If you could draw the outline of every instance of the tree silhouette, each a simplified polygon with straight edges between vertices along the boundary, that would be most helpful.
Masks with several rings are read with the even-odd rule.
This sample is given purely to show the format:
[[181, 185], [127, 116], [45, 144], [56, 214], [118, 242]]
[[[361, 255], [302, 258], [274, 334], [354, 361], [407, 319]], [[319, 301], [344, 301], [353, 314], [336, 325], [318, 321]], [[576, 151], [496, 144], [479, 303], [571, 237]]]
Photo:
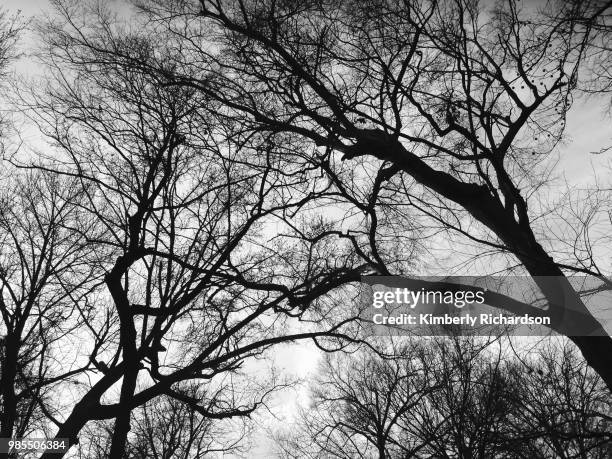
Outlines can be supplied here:
[[[55, 415], [61, 407], [54, 399], [60, 388], [88, 370], [88, 363], [76, 361], [74, 353], [64, 345], [77, 337], [84, 337], [82, 330], [84, 321], [91, 317], [91, 312], [80, 303], [84, 296], [95, 290], [95, 269], [89, 264], [92, 247], [80, 232], [87, 223], [78, 213], [83, 193], [73, 182], [46, 173], [14, 171], [3, 161], [0, 165], [0, 432], [1, 438], [22, 437], [36, 432], [49, 431], [49, 421], [55, 421]], [[25, 24], [19, 15], [11, 16], [4, 9], [0, 13], [0, 73], [3, 95], [6, 95], [5, 84], [10, 75], [10, 66], [18, 56], [17, 41]], [[14, 128], [7, 110], [1, 119], [2, 135], [1, 143], [3, 158], [13, 153], [10, 143]], [[62, 359], [73, 364], [58, 364]]]
[[[74, 181], [86, 200], [78, 209], [92, 223], [83, 233], [96, 246], [98, 281], [103, 287], [97, 297], [88, 297], [101, 319], [88, 324], [95, 334], [94, 345], [83, 350], [95, 371], [81, 382], [69, 415], [58, 420], [57, 438], [68, 438], [73, 445], [88, 421], [114, 419], [108, 455], [120, 458], [127, 448], [133, 410], [162, 397], [180, 402], [207, 419], [220, 420], [252, 414], [282, 382], [261, 376], [259, 384], [250, 382], [241, 369], [246, 359], [263, 356], [274, 343], [316, 338], [318, 345], [343, 346], [336, 338], [352, 339], [355, 315], [334, 310], [326, 294], [358, 279], [366, 264], [344, 244], [309, 236], [322, 221], [307, 222], [295, 214], [334, 197], [328, 181], [313, 168], [307, 170], [282, 159], [286, 144], [278, 145], [266, 135], [233, 136], [234, 124], [223, 117], [222, 109], [215, 101], [188, 88], [161, 85], [158, 76], [144, 71], [130, 62], [106, 62], [93, 43], [65, 40], [64, 24], [54, 20], [42, 26], [49, 46], [40, 55], [48, 66], [47, 86], [22, 93], [22, 106], [52, 143], [49, 152], [39, 152], [35, 161], [14, 159], [16, 167], [39, 170]], [[97, 10], [107, 25], [92, 25], [103, 47], [117, 46], [144, 59], [157, 53], [148, 42], [134, 35], [117, 35], [104, 11]], [[187, 395], [179, 389], [191, 381], [203, 385], [202, 398]]]
[[[590, 50], [589, 29], [562, 11], [552, 18], [514, 0], [488, 6], [466, 1], [401, 3], [349, 1], [339, 5], [319, 3], [233, 1], [138, 2], [154, 30], [169, 32], [163, 69], [153, 58], [136, 64], [158, 75], [166, 86], [188, 88], [213, 98], [226, 109], [224, 114], [238, 125], [237, 132], [265, 132], [279, 140], [284, 136], [297, 137], [310, 146], [310, 161], [327, 174], [337, 193], [354, 206], [354, 213], [364, 216], [367, 238], [355, 241], [360, 253], [380, 275], [398, 273], [378, 251], [377, 237], [386, 231], [377, 214], [393, 207], [393, 228], [421, 226], [431, 234], [446, 233], [459, 241], [456, 247], [477, 246], [480, 253], [497, 253], [496, 264], [531, 275], [550, 306], [554, 330], [572, 335], [569, 324], [580, 323], [595, 336], [571, 336], [588, 362], [612, 388], [612, 341], [565, 276], [580, 273], [596, 278], [605, 289], [610, 287], [605, 265], [589, 263], [567, 251], [565, 242], [550, 235], [554, 221], [547, 221], [546, 191], [554, 161], [548, 157], [561, 139], [585, 54]], [[106, 47], [105, 59], [136, 60]], [[343, 223], [320, 233], [321, 237], [342, 227]], [[554, 278], [556, 282], [546, 285], [543, 278]]]
[[312, 406], [305, 410], [295, 425], [289, 426], [275, 437], [282, 457], [293, 458], [312, 457], [351, 458], [455, 457], [493, 458], [608, 457], [611, 445], [609, 416], [611, 407], [607, 389], [598, 376], [582, 363], [570, 347], [554, 345], [535, 355], [521, 359], [503, 354], [509, 350], [497, 341], [475, 340], [471, 338], [434, 338], [430, 340], [406, 340], [396, 345], [392, 354], [383, 358], [368, 351], [327, 358], [311, 388]]
[[[85, 296], [96, 290], [96, 268], [90, 264], [93, 248], [81, 234], [88, 222], [79, 215], [79, 205], [83, 203], [81, 190], [70, 181], [46, 174], [30, 172], [4, 180], [7, 187], [0, 196], [2, 211], [0, 215], [0, 307], [2, 330], [0, 374], [2, 400], [1, 433], [3, 438], [22, 437], [38, 429], [46, 430], [45, 417], [55, 421], [54, 414], [60, 406], [51, 399], [61, 384], [74, 379], [89, 368], [89, 362], [78, 362], [74, 353], [66, 349], [64, 343], [87, 336], [82, 330], [84, 322], [92, 320], [93, 312], [82, 302]], [[61, 360], [76, 362], [73, 366], [57, 364]]]
[[[488, 352], [467, 340], [448, 345], [432, 340], [402, 350], [390, 360], [383, 352], [359, 351], [359, 359], [330, 357], [302, 436], [284, 449], [287, 454], [396, 457], [414, 455], [498, 456], [607, 455], [609, 412], [599, 378], [612, 389], [612, 339], [570, 280], [579, 274], [596, 281], [598, 291], [610, 290], [609, 262], [590, 234], [608, 227], [609, 191], [598, 182], [579, 191], [554, 182], [556, 159], [574, 97], [587, 91], [608, 57], [602, 45], [609, 5], [597, 2], [552, 4], [545, 12], [513, 0], [488, 4], [465, 0], [401, 2], [375, 1], [137, 0], [127, 16], [116, 15], [111, 4], [54, 0], [55, 12], [37, 23], [41, 44], [35, 55], [46, 72], [36, 84], [15, 84], [12, 99], [48, 142], [10, 156], [3, 166], [13, 177], [2, 187], [0, 299], [7, 334], [2, 346], [3, 436], [39, 429], [70, 440], [80, 454], [103, 457], [190, 456], [238, 451], [240, 438], [218, 435], [224, 425], [249, 426], [248, 417], [288, 383], [265, 364], [276, 344], [310, 339], [325, 353], [363, 341], [356, 283], [364, 275], [412, 275], [447, 268], [529, 275], [540, 290], [555, 331], [569, 336], [597, 377], [571, 356], [557, 353], [526, 364]], [[499, 306], [510, 312], [543, 310], [498, 294]], [[0, 66], [4, 54], [0, 32]]]

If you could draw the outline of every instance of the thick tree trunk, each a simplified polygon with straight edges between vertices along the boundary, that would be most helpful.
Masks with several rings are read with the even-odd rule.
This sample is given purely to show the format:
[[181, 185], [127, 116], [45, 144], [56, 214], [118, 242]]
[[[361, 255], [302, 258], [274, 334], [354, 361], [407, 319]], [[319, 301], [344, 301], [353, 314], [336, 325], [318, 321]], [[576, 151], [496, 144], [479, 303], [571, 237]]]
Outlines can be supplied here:
[[[593, 336], [566, 335], [578, 346], [588, 364], [598, 373], [612, 393], [612, 339], [584, 305], [561, 270], [538, 242], [535, 237], [525, 215], [521, 221], [516, 221], [513, 205], [507, 208], [483, 185], [462, 182], [451, 175], [433, 168], [386, 133], [382, 131], [363, 130], [363, 136], [352, 146], [347, 148], [347, 157], [370, 154], [380, 159], [391, 161], [421, 184], [460, 206], [470, 213], [474, 218], [490, 229], [521, 262], [540, 287], [554, 313], [562, 324], [575, 319], [583, 321], [586, 326], [591, 325]], [[544, 277], [554, 277], [559, 288], [554, 287], [555, 283], [545, 282]], [[571, 311], [566, 308], [569, 304]]]
[[[86, 396], [76, 405], [70, 415], [62, 425], [61, 425], [54, 438], [55, 440], [66, 439], [68, 440], [70, 446], [74, 445], [78, 443], [78, 434], [85, 425], [92, 417], [92, 410], [95, 409], [95, 405], [90, 397]], [[57, 459], [63, 457], [65, 454], [50, 452], [46, 452], [41, 455], [40, 459]]]
[[[532, 250], [532, 256], [521, 260], [540, 288], [547, 299], [551, 309], [556, 309], [559, 314], [558, 330], [566, 335], [580, 350], [587, 363], [597, 372], [612, 393], [612, 338], [598, 321], [594, 318], [561, 270], [539, 245]], [[585, 334], [577, 335], [572, 334], [574, 330], [591, 331], [591, 337]]]
[[[130, 420], [131, 410], [126, 408], [125, 410], [116, 417], [111, 443], [110, 458], [122, 458], [126, 449], [128, 434], [131, 428]], [[137, 371], [129, 370], [124, 377], [121, 390], [120, 403], [123, 405], [128, 406], [130, 399], [133, 397], [136, 386], [137, 376]]]
[[[89, 420], [107, 418], [100, 415], [100, 399], [107, 390], [121, 378], [125, 365], [120, 365], [113, 368], [88, 391], [74, 407], [71, 413], [66, 420], [62, 423], [54, 437], [55, 440], [63, 439], [67, 439], [70, 445], [78, 444], [78, 434]], [[57, 453], [49, 453], [42, 454], [41, 459], [57, 459], [64, 456]]]
[[609, 336], [570, 336], [569, 338], [573, 341], [580, 350], [586, 361], [601, 377], [612, 393], [612, 338]]
[[[2, 359], [2, 363], [0, 383], [2, 398], [2, 411], [0, 414], [0, 438], [12, 438], [17, 412], [17, 399], [15, 391], [15, 381], [17, 370], [18, 340], [13, 334], [9, 333], [5, 338]], [[7, 453], [0, 455], [0, 457], [9, 457]]]
[[[126, 367], [123, 377], [120, 398], [120, 404], [127, 407], [134, 394], [139, 370], [136, 343], [137, 334], [131, 312], [129, 308], [129, 300], [121, 282], [123, 271], [122, 260], [119, 260], [112, 271], [106, 277], [106, 283], [115, 303], [120, 318], [120, 340], [122, 348], [123, 358]], [[115, 458], [122, 458], [125, 452], [130, 425], [131, 411], [127, 408], [116, 417], [111, 444], [110, 457]]]

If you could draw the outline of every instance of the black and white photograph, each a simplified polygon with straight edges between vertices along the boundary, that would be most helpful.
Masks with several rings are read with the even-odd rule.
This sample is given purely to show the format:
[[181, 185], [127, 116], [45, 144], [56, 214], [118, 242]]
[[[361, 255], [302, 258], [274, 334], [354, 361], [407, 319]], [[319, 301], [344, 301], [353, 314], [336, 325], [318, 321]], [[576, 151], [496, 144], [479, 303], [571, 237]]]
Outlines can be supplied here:
[[0, 458], [15, 459], [607, 459], [612, 458], [612, 0], [0, 0]]

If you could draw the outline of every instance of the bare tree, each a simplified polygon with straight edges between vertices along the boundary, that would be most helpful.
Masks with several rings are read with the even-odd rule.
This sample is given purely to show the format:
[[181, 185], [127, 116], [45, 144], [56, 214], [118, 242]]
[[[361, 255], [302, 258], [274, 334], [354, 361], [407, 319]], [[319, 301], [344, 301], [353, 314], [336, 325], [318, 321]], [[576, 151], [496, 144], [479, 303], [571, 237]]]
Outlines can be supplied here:
[[558, 347], [550, 346], [525, 360], [506, 355], [500, 343], [467, 338], [409, 342], [398, 348], [395, 357], [383, 358], [369, 351], [326, 360], [312, 391], [312, 406], [304, 412], [297, 425], [289, 428], [277, 438], [282, 457], [387, 458], [414, 457], [533, 458], [559, 457], [572, 458], [608, 457], [612, 444], [610, 429], [611, 405], [606, 387], [598, 376], [577, 359], [573, 346]]
[[[555, 147], [562, 138], [584, 55], [589, 46], [589, 30], [562, 13], [554, 21], [527, 5], [512, 0], [488, 6], [465, 0], [437, 2], [312, 2], [190, 1], [158, 2], [153, 0], [138, 2], [152, 32], [166, 36], [166, 59], [162, 67], [153, 59], [136, 59], [106, 46], [104, 57], [127, 60], [157, 75], [165, 86], [188, 88], [217, 101], [239, 132], [267, 133], [279, 142], [287, 135], [310, 145], [310, 162], [325, 173], [344, 202], [354, 205], [353, 215], [362, 215], [365, 231], [345, 234], [346, 219], [319, 231], [319, 237], [340, 232], [353, 241], [357, 252], [382, 275], [398, 273], [380, 246], [403, 225], [406, 230], [422, 225], [421, 236], [444, 232], [457, 241], [455, 247], [472, 246], [474, 257], [494, 253], [496, 265], [531, 275], [549, 304], [555, 331], [572, 335], [570, 324], [579, 323], [594, 336], [571, 336], [587, 361], [612, 388], [612, 340], [565, 277], [579, 272], [599, 280], [604, 289], [611, 286], [605, 262], [585, 263], [552, 234], [546, 201]], [[553, 286], [541, 281], [545, 277], [557, 279]]]
[[[85, 299], [99, 314], [89, 325], [94, 340], [84, 351], [95, 371], [81, 381], [69, 414], [59, 416], [56, 438], [68, 438], [77, 444], [79, 434], [89, 421], [114, 420], [108, 453], [112, 458], [127, 455], [133, 410], [162, 398], [184, 405], [204, 419], [216, 421], [250, 415], [283, 382], [262, 376], [253, 382], [241, 369], [248, 358], [265, 356], [268, 348], [280, 342], [312, 338], [321, 347], [342, 347], [345, 339], [352, 340], [355, 315], [332, 309], [335, 304], [328, 294], [359, 278], [366, 265], [341, 238], [312, 237], [317, 227], [326, 226], [323, 219], [304, 220], [297, 211], [318, 213], [319, 204], [334, 200], [329, 181], [316, 170], [284, 159], [283, 152], [290, 146], [266, 135], [236, 134], [236, 125], [222, 115], [223, 108], [211, 98], [191, 89], [169, 86], [130, 61], [106, 60], [103, 49], [109, 47], [128, 55], [165, 60], [153, 35], [146, 39], [124, 29], [107, 9], [85, 5], [57, 5], [64, 14], [41, 26], [48, 46], [39, 54], [49, 71], [47, 84], [22, 96], [22, 104], [50, 141], [49, 153], [38, 152], [35, 161], [13, 160], [17, 167], [42, 171], [75, 181], [74, 189], [84, 195], [85, 201], [78, 209], [92, 222], [82, 234], [97, 247], [95, 263], [104, 290]], [[92, 37], [70, 35], [76, 22], [90, 14], [97, 20], [80, 26]], [[202, 385], [198, 398], [180, 389], [192, 382]]]
[[[88, 264], [91, 247], [80, 232], [87, 223], [78, 214], [78, 206], [82, 193], [77, 189], [71, 189], [72, 182], [48, 174], [33, 172], [22, 173], [11, 168], [5, 160], [9, 153], [11, 120], [4, 116], [7, 101], [3, 99], [3, 114], [1, 124], [2, 162], [0, 166], [0, 279], [0, 434], [1, 438], [22, 437], [37, 432], [46, 432], [55, 419], [54, 415], [61, 406], [54, 398], [60, 386], [73, 382], [77, 376], [87, 371], [88, 363], [79, 362], [75, 353], [66, 346], [70, 341], [84, 336], [80, 330], [84, 318], [92, 315], [82, 308], [80, 302], [83, 296], [95, 289], [95, 270]], [[4, 84], [9, 79], [10, 65], [18, 56], [17, 42], [24, 25], [19, 14], [11, 16], [3, 9], [0, 13], [0, 77], [2, 81], [2, 95], [6, 96]], [[58, 365], [64, 359], [66, 364]]]
[[439, 386], [442, 382], [431, 370], [434, 356], [426, 342], [410, 346], [401, 346], [397, 351], [394, 358], [384, 358], [370, 352], [347, 355], [343, 354], [326, 356], [321, 372], [312, 384], [311, 405], [303, 413], [301, 429], [293, 429], [278, 442], [287, 457], [336, 457], [340, 458], [399, 457], [418, 457], [419, 453], [433, 438], [418, 438], [409, 434], [413, 428], [418, 428], [409, 418], [409, 413], [416, 411]]
[[[71, 181], [40, 173], [25, 173], [5, 180], [0, 200], [0, 306], [2, 334], [0, 366], [0, 381], [2, 400], [1, 429], [0, 434], [3, 438], [22, 437], [38, 430], [47, 430], [49, 420], [54, 420], [53, 412], [61, 406], [51, 399], [60, 384], [65, 384], [89, 368], [88, 362], [79, 362], [75, 353], [66, 349], [67, 342], [85, 337], [80, 326], [93, 315], [82, 303], [82, 298], [95, 290], [95, 270], [90, 263], [91, 245], [80, 235], [88, 222], [79, 216], [80, 190], [71, 189]], [[63, 360], [74, 365], [57, 364]]]
[[[147, 413], [162, 400], [179, 416], [197, 414], [205, 431], [210, 424], [251, 415], [281, 383], [273, 378], [251, 381], [242, 368], [280, 342], [311, 339], [323, 350], [335, 350], [356, 339], [358, 317], [351, 305], [352, 285], [363, 273], [409, 274], [428, 260], [413, 255], [435, 249], [446, 236], [454, 253], [466, 250], [501, 271], [529, 273], [547, 301], [556, 331], [567, 334], [607, 385], [612, 389], [612, 340], [568, 280], [575, 272], [595, 278], [605, 290], [612, 285], [599, 254], [585, 258], [546, 231], [555, 225], [545, 197], [552, 187], [553, 152], [563, 137], [565, 122], [589, 50], [593, 49], [592, 29], [564, 10], [549, 16], [512, 0], [490, 6], [464, 0], [404, 2], [333, 2], [142, 0], [123, 20], [101, 3], [56, 0], [56, 14], [40, 24], [43, 46], [39, 56], [48, 80], [20, 96], [24, 108], [50, 142], [46, 151], [12, 159], [16, 167], [45, 172], [66, 185], [67, 200], [87, 225], [71, 225], [70, 235], [96, 248], [87, 264], [98, 288], [72, 301], [90, 341], [80, 351], [82, 377], [61, 410], [44, 414], [58, 426], [55, 436], [77, 444], [80, 436], [99, 453], [115, 457], [173, 451], [172, 442], [184, 431], [168, 429], [169, 442], [137, 443], [130, 430], [159, 431]], [[443, 456], [449, 443], [461, 455], [503, 454], [516, 446], [506, 404], [518, 403], [507, 388], [517, 387], [522, 372], [498, 369], [499, 359], [474, 367], [461, 363], [467, 349], [453, 349], [457, 364], [433, 366], [440, 385], [429, 386], [422, 375], [430, 370], [427, 351], [393, 365], [368, 357], [358, 372], [377, 371], [386, 377], [376, 383], [350, 387], [356, 400], [378, 393], [378, 401], [355, 408], [355, 436], [330, 435], [328, 446], [340, 455], [344, 441], [355, 441], [350, 454], [406, 455], [426, 451]], [[106, 426], [109, 438], [96, 449], [87, 432], [91, 426]], [[403, 415], [416, 405], [423, 408], [417, 434]], [[510, 312], [542, 310], [511, 300], [504, 305]], [[400, 374], [402, 387], [395, 397], [384, 396]], [[572, 335], [570, 327], [578, 322], [594, 336]], [[364, 418], [358, 410], [376, 406], [377, 416]], [[236, 447], [230, 440], [214, 448], [230, 451]], [[535, 452], [546, 450], [526, 442]]]
[[[603, 458], [609, 456], [612, 446], [612, 438], [610, 434], [610, 398], [600, 378], [581, 360], [575, 347], [571, 343], [556, 341], [540, 347], [534, 355], [521, 359], [521, 364], [514, 367], [515, 391], [518, 403], [512, 415], [513, 424], [528, 447], [524, 451], [527, 456], [531, 454], [535, 457]], [[523, 382], [527, 372], [526, 384]]]

